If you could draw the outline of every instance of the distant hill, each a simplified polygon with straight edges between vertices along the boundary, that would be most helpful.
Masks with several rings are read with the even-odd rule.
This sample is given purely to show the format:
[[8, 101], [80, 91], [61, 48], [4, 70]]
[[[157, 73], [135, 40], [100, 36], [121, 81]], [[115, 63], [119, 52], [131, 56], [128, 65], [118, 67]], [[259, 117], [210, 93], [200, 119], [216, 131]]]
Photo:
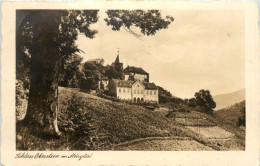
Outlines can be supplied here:
[[245, 100], [245, 89], [243, 89], [230, 93], [226, 94], [222, 94], [214, 96], [213, 95], [213, 99], [216, 103], [216, 107], [215, 110], [224, 108], [230, 106], [234, 104], [242, 101]]

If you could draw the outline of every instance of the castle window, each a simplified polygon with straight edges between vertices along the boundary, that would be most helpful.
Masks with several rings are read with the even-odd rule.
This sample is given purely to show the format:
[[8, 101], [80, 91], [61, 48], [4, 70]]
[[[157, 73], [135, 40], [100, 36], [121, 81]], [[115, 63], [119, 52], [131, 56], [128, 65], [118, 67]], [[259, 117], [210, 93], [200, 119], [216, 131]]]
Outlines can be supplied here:
[[119, 87], [119, 92], [120, 94], [121, 90]]
[[134, 90], [134, 94], [136, 94], [136, 90]]
[[143, 94], [143, 90], [141, 90], [141, 94]]
[[154, 91], [154, 95], [156, 95], [156, 91]]
[[149, 95], [149, 91], [147, 91], [147, 95]]
[[128, 90], [128, 94], [130, 92], [129, 88]]
[[125, 93], [125, 89], [123, 89], [123, 93]]
[[152, 95], [152, 91], [150, 91], [150, 95]]
[[139, 90], [137, 90], [138, 95], [139, 94]]
[[136, 86], [139, 87], [139, 85]]

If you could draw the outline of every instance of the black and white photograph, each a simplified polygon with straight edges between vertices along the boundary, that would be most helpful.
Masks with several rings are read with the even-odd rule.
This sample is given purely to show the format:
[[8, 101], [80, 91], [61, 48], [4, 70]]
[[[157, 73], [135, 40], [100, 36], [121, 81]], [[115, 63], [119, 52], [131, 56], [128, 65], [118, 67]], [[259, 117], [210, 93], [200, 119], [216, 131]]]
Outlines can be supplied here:
[[259, 143], [260, 77], [258, 11], [256, 3], [242, 2], [186, 2], [124, 1], [77, 2], [4, 2], [2, 9], [1, 35], [2, 39], [1, 48], [1, 165], [8, 165], [160, 165], [178, 165], [182, 166], [199, 165], [232, 165], [236, 166], [257, 165], [259, 154]]
[[246, 110], [245, 87], [245, 53], [244, 40], [245, 36], [244, 17], [240, 11], [190, 11], [145, 10], [16, 10], [16, 146], [17, 150], [88, 150], [163, 151], [245, 151]]

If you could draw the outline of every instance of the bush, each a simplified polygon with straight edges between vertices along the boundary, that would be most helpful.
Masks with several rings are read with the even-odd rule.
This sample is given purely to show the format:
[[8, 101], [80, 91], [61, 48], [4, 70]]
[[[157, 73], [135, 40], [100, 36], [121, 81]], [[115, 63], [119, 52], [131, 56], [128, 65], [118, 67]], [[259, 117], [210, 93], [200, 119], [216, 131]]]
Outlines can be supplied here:
[[158, 95], [159, 99], [159, 103], [166, 103], [170, 102], [170, 97], [166, 96], [167, 95], [160, 94], [160, 91], [159, 93], [159, 97]]
[[170, 118], [175, 118], [176, 116], [176, 112], [172, 110], [170, 110], [166, 115], [165, 117]]
[[188, 106], [184, 105], [179, 105], [179, 107], [175, 107], [174, 109], [169, 110], [167, 115], [165, 116], [168, 118], [175, 118], [177, 113], [190, 113], [191, 111], [191, 110]]
[[212, 115], [210, 114], [213, 114], [213, 110], [211, 108], [203, 106], [196, 106], [194, 109], [195, 111], [204, 113]]
[[67, 108], [61, 107], [62, 110], [59, 115], [58, 122], [61, 130], [66, 131], [64, 132], [69, 132], [74, 135], [74, 137], [78, 139], [81, 145], [80, 149], [87, 149], [89, 150], [94, 149], [98, 149], [98, 143], [96, 129], [95, 121], [86, 106], [84, 100], [84, 98], [74, 93], [71, 97], [71, 98], [66, 105], [68, 106]]
[[195, 107], [197, 104], [196, 99], [194, 98], [192, 98], [188, 100], [188, 106], [191, 107]]

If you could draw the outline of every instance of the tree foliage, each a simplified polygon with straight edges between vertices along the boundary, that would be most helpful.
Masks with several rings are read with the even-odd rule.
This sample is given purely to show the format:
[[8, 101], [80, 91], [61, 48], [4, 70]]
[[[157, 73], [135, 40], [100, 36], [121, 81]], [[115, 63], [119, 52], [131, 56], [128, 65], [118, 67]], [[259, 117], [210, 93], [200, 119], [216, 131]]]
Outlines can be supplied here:
[[64, 67], [61, 73], [61, 78], [58, 85], [66, 87], [79, 88], [79, 80], [81, 76], [81, 67], [82, 69], [81, 63], [83, 58], [80, 56], [76, 54], [70, 56], [66, 59], [64, 59], [65, 65], [64, 63]]
[[101, 79], [101, 74], [96, 65], [92, 63], [86, 62], [83, 66], [82, 75], [80, 79], [80, 88], [84, 90], [94, 90], [98, 88], [98, 84]]
[[105, 74], [108, 78], [109, 79], [124, 79], [124, 74], [123, 70], [118, 70], [113, 66], [109, 66], [108, 70], [106, 70], [106, 74]]
[[201, 91], [195, 93], [195, 96], [196, 102], [198, 106], [202, 106], [210, 109], [214, 109], [216, 106], [216, 104], [213, 99], [211, 95], [209, 90], [205, 90], [204, 89], [200, 90]]
[[166, 29], [170, 23], [174, 21], [173, 17], [169, 16], [166, 16], [166, 18], [163, 18], [160, 11], [158, 10], [146, 10], [148, 11], [142, 10], [109, 10], [106, 12], [108, 17], [105, 20], [108, 26], [112, 26], [112, 30], [118, 31], [123, 27], [127, 28], [131, 32], [133, 32], [130, 27], [137, 27], [141, 29], [141, 33], [145, 35], [155, 35], [156, 32], [162, 29]]
[[197, 102], [195, 98], [190, 98], [192, 99], [188, 99], [188, 106], [191, 107], [195, 107], [197, 104]]
[[158, 86], [157, 85], [158, 90], [158, 93], [159, 103], [165, 103], [170, 102], [171, 98], [172, 98], [172, 94], [168, 91], [163, 88], [164, 87]]

